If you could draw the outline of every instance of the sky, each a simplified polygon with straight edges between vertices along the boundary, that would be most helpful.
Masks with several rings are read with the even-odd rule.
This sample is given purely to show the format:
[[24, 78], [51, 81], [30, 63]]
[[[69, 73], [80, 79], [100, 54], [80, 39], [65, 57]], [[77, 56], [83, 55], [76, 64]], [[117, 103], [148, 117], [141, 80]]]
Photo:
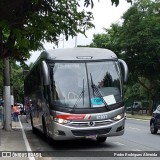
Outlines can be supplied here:
[[[101, 33], [105, 33], [106, 32], [102, 29], [105, 28], [109, 28], [113, 22], [114, 23], [120, 22], [120, 20], [124, 12], [128, 11], [127, 10], [131, 5], [131, 4], [126, 2], [126, 0], [118, 0], [120, 1], [118, 6], [112, 5], [111, 0], [99, 0], [99, 3], [98, 0], [94, 0], [94, 6], [92, 10], [90, 7], [86, 9], [89, 10], [93, 13], [94, 19], [92, 23], [95, 25], [95, 28], [86, 31], [86, 38], [84, 35], [80, 34], [79, 33], [76, 39], [75, 36], [72, 40], [71, 36], [68, 41], [62, 40], [64, 39], [62, 35], [60, 38], [60, 42], [59, 40], [58, 48], [53, 44], [47, 43], [44, 44], [44, 46], [46, 50], [56, 48], [54, 49], [62, 48], [71, 48], [75, 47], [76, 43], [78, 45], [88, 45], [92, 42], [93, 36], [93, 34]], [[38, 51], [32, 53], [30, 59], [25, 63], [29, 64], [32, 62], [34, 63], [40, 54], [42, 52]], [[77, 42], [76, 40], [77, 38]]]

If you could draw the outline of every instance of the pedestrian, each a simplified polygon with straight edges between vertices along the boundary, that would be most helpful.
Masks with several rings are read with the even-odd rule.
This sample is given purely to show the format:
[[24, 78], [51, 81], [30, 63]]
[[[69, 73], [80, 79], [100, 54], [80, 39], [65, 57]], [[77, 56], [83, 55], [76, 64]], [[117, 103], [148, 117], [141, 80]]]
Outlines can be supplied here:
[[0, 120], [2, 124], [2, 129], [4, 126], [4, 108], [2, 102], [0, 105]]
[[18, 122], [19, 108], [16, 103], [15, 105], [14, 103], [13, 109], [12, 107], [13, 113], [13, 120], [16, 122]]

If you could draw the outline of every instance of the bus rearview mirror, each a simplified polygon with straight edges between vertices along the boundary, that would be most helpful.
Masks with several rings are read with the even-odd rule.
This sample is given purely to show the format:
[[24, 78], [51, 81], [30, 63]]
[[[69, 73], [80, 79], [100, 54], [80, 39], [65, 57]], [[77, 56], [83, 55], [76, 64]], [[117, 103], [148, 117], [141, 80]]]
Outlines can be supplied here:
[[43, 77], [43, 81], [44, 85], [49, 85], [50, 84], [49, 73], [48, 67], [45, 61], [42, 61], [42, 69]]
[[121, 59], [118, 59], [118, 61], [119, 61], [122, 72], [123, 78], [124, 83], [127, 82], [128, 78], [128, 67], [125, 61]]

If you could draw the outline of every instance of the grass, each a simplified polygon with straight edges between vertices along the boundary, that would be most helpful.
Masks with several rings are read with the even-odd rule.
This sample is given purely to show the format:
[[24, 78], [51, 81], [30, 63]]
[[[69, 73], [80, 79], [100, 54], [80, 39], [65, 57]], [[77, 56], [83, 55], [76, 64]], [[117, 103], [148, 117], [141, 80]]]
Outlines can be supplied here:
[[146, 120], [150, 120], [151, 118], [151, 116], [145, 114], [141, 115], [136, 114], [132, 115], [131, 114], [127, 114], [126, 117], [129, 118], [141, 119]]

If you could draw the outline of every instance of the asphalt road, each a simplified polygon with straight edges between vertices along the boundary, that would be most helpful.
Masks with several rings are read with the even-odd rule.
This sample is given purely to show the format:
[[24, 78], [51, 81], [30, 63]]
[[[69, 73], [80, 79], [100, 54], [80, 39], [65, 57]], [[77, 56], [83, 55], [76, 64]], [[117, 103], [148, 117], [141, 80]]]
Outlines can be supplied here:
[[[57, 157], [47, 158], [45, 159], [64, 160], [78, 160], [82, 159], [87, 160], [93, 159], [94, 160], [104, 160], [108, 159], [117, 160], [130, 160], [135, 159], [135, 157], [111, 157], [103, 156], [105, 157], [100, 156], [104, 153], [107, 153], [109, 151], [113, 151], [116, 153], [115, 154], [120, 152], [123, 151], [122, 153], [129, 151], [129, 153], [139, 153], [142, 151], [152, 151], [153, 154], [155, 150], [156, 151], [160, 150], [160, 130], [157, 135], [153, 135], [150, 133], [149, 126], [149, 121], [138, 120], [132, 119], [127, 119], [126, 122], [125, 129], [125, 133], [123, 136], [115, 137], [109, 137], [106, 141], [105, 143], [98, 143], [95, 139], [81, 140], [68, 141], [52, 142], [51, 146], [47, 142], [45, 138], [43, 138], [43, 135], [39, 133], [37, 134], [33, 134], [31, 130], [31, 127], [29, 123], [26, 123], [25, 119], [21, 117], [21, 121], [31, 148], [34, 151], [54, 151], [53, 153], [56, 151], [64, 151], [70, 156], [68, 157]], [[160, 158], [154, 157], [137, 157], [136, 156], [136, 160], [153, 160], [157, 160]], [[85, 151], [86, 157], [76, 157], [76, 154], [81, 151]], [[77, 152], [72, 152], [74, 151], [79, 151]]]

